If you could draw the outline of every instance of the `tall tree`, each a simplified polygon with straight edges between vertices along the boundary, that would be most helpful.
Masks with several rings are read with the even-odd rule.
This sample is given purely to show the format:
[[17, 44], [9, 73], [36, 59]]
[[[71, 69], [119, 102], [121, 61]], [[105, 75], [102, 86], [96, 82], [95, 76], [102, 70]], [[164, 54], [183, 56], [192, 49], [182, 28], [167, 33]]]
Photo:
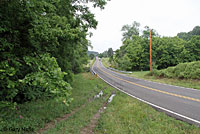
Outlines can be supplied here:
[[110, 48], [108, 50], [108, 57], [112, 57], [113, 55], [113, 50], [114, 49]]
[[[0, 80], [0, 101], [9, 101], [11, 102], [16, 101], [25, 102], [23, 101], [30, 98], [26, 98], [26, 94], [31, 93], [34, 97], [41, 96], [37, 94], [51, 89], [54, 90], [55, 84], [57, 82], [61, 82], [61, 78], [65, 80], [65, 82], [70, 82], [73, 78], [73, 73], [81, 72], [82, 68], [82, 64], [87, 62], [87, 54], [89, 43], [86, 37], [89, 34], [87, 29], [96, 28], [97, 22], [93, 13], [89, 9], [88, 3], [92, 3], [94, 7], [100, 7], [102, 10], [107, 2], [106, 0], [91, 1], [73, 0], [4, 0], [0, 2], [0, 45], [1, 43], [0, 52], [0, 71], [1, 75]], [[52, 82], [54, 86], [48, 86], [43, 83], [46, 79], [48, 74], [49, 80], [54, 79], [54, 76], [57, 76], [60, 81]], [[41, 84], [37, 85], [35, 81], [40, 80]], [[34, 92], [36, 89], [40, 91], [36, 93]], [[53, 61], [48, 63], [47, 59]], [[19, 83], [23, 81], [25, 82], [23, 84]], [[52, 69], [48, 67], [52, 65]]]
[[128, 25], [128, 24], [123, 26], [121, 30], [123, 33], [122, 34], [123, 36], [122, 41], [123, 41], [127, 39], [131, 39], [133, 35], [139, 35], [139, 31], [140, 23], [139, 23], [135, 21], [131, 24], [133, 25]]
[[[149, 26], [145, 26], [143, 32], [142, 37], [147, 38], [149, 38], [150, 30]], [[159, 36], [155, 29], [151, 29], [151, 37]]]
[[[170, 66], [174, 66], [180, 63], [200, 60], [199, 56], [200, 54], [200, 36], [194, 34], [198, 34], [198, 30], [199, 28], [197, 25], [192, 31], [188, 33], [191, 37], [192, 38], [188, 41], [181, 39], [177, 37], [159, 37], [157, 33], [153, 28], [152, 33], [152, 59], [154, 67], [154, 68], [161, 69], [166, 68]], [[114, 57], [114, 65], [119, 68], [123, 70], [149, 70], [149, 38], [148, 40], [149, 34], [149, 28], [147, 25], [143, 31], [143, 35], [139, 36], [140, 35], [134, 35], [133, 34], [131, 38], [124, 39], [123, 44], [120, 48], [121, 49], [116, 50]]]

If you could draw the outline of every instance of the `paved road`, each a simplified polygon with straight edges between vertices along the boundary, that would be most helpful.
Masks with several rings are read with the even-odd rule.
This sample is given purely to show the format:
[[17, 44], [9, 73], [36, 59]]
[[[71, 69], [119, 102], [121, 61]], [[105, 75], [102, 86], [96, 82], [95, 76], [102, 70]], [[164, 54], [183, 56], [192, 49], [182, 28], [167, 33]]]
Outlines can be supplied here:
[[148, 104], [149, 104], [154, 107], [160, 111], [163, 111], [169, 115], [181, 120], [200, 126], [200, 90], [193, 89], [180, 87], [169, 85], [153, 82], [148, 81], [140, 79], [129, 77], [123, 74], [118, 73], [110, 70], [106, 68], [102, 65], [101, 61], [97, 59], [93, 66], [94, 71], [98, 76], [111, 85], [123, 92]]

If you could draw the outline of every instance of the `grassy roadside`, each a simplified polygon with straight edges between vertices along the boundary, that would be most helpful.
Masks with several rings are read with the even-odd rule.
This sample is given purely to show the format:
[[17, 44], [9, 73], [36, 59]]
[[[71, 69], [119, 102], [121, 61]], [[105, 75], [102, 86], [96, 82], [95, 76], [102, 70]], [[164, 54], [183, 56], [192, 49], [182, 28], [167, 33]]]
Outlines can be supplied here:
[[145, 79], [148, 80], [157, 82], [164, 83], [172, 85], [185, 87], [189, 88], [200, 89], [200, 80], [189, 79], [185, 79], [169, 78], [162, 78], [154, 76], [150, 76], [146, 75], [150, 72], [148, 71], [140, 71], [136, 72], [131, 73], [133, 74], [128, 74], [128, 76], [139, 78]]
[[115, 98], [114, 98], [112, 102], [106, 110], [104, 114], [103, 113], [96, 128], [96, 134], [150, 134], [190, 134], [188, 133], [195, 134], [199, 134], [200, 132], [200, 128], [188, 124], [170, 117], [163, 113], [157, 111], [148, 105], [141, 102], [126, 95], [126, 94], [119, 92], [118, 91]]
[[92, 61], [91, 59], [90, 65], [91, 63], [91, 67], [92, 67], [96, 60], [96, 56]]
[[[154, 76], [150, 76], [146, 75], [150, 72], [148, 71], [137, 71], [135, 72], [131, 73], [133, 74], [125, 74], [132, 77], [134, 77], [139, 78], [152, 81], [157, 82], [168, 84], [172, 85], [185, 87], [188, 88], [200, 89], [200, 80], [189, 79], [185, 79], [169, 78], [162, 78]], [[103, 58], [102, 61], [103, 65], [106, 67], [108, 67], [109, 63], [107, 58]]]
[[[0, 133], [4, 134], [31, 133], [36, 133], [39, 129], [44, 127], [48, 122], [55, 121], [56, 118], [61, 117], [72, 112], [74, 109], [78, 108], [84, 104], [86, 105], [84, 109], [85, 109], [84, 115], [79, 115], [81, 116], [76, 115], [72, 117], [70, 125], [75, 127], [69, 127], [69, 133], [75, 133], [81, 129], [76, 128], [78, 126], [80, 127], [87, 123], [90, 118], [89, 117], [90, 115], [91, 117], [94, 112], [96, 112], [101, 105], [108, 97], [114, 89], [110, 87], [105, 83], [98, 78], [97, 78], [93, 76], [89, 73], [81, 73], [83, 74], [75, 75], [74, 81], [72, 85], [73, 88], [71, 97], [74, 99], [68, 108], [59, 98], [55, 99], [47, 100], [39, 100], [35, 102], [28, 102], [22, 105], [18, 106], [17, 110], [13, 111], [8, 111], [7, 113], [9, 118], [4, 122], [0, 122], [0, 128], [4, 128], [4, 129], [0, 131]], [[104, 92], [105, 97], [101, 99], [98, 99], [91, 103], [89, 103], [89, 99], [93, 98], [94, 96], [100, 92], [100, 91], [105, 88], [107, 89]], [[80, 116], [85, 118], [81, 120]], [[22, 118], [19, 118], [21, 114]], [[71, 123], [74, 122], [75, 124]], [[89, 111], [87, 110], [90, 109]]]
[[[108, 98], [114, 90], [117, 91], [111, 87], [98, 78], [96, 78], [89, 73], [84, 73], [75, 76], [75, 80], [73, 84], [74, 90], [75, 91], [73, 96], [74, 98], [74, 103], [78, 104], [79, 107], [84, 104], [85, 104], [85, 107], [84, 107], [77, 112], [66, 120], [61, 122], [57, 123], [55, 128], [52, 128], [48, 130], [45, 134], [47, 133], [50, 134], [59, 133], [64, 133], [68, 134], [69, 133], [76, 134], [80, 133], [81, 129], [88, 125], [90, 121], [90, 120], [93, 116], [107, 100]], [[90, 102], [87, 100], [90, 98], [92, 98], [101, 91], [102, 89], [105, 96], [98, 99], [96, 99]], [[74, 105], [73, 103], [70, 105]]]
[[[85, 106], [69, 118], [67, 120], [57, 123], [55, 128], [50, 129], [44, 133], [47, 134], [53, 134], [57, 133], [66, 134], [79, 134], [83, 128], [89, 124], [91, 119], [94, 115], [108, 98], [113, 91], [117, 94], [116, 95], [111, 103], [109, 103], [104, 113], [101, 113], [101, 116], [95, 128], [94, 133], [99, 134], [103, 134], [107, 133], [109, 134], [140, 133], [173, 133], [177, 134], [182, 133], [190, 133], [197, 134], [200, 132], [200, 128], [199, 128], [177, 120], [173, 118], [169, 117], [163, 113], [157, 111], [151, 107], [137, 100], [132, 98], [127, 95], [116, 90], [109, 86], [100, 79], [95, 77], [88, 73], [83, 73], [85, 74], [80, 74], [75, 76], [75, 80], [73, 86], [76, 91], [74, 96], [76, 96], [75, 100], [77, 100], [77, 104], [86, 104]], [[102, 88], [105, 96], [101, 98], [95, 100], [91, 102], [88, 102], [88, 99], [98, 93]]]
[[[168, 116], [163, 113], [157, 111], [150, 106], [130, 97], [127, 95], [116, 90], [109, 86], [100, 79], [95, 77], [88, 73], [84, 73], [75, 76], [75, 80], [73, 84], [74, 90], [74, 103], [71, 104], [72, 107], [79, 107], [85, 103], [85, 107], [82, 108], [77, 112], [66, 120], [56, 123], [56, 127], [50, 129], [43, 134], [53, 134], [57, 133], [62, 134], [79, 134], [83, 128], [87, 126], [92, 118], [98, 111], [105, 101], [106, 102], [111, 93], [115, 91], [116, 95], [111, 103], [108, 104], [106, 110], [102, 113], [94, 131], [95, 134], [121, 134], [128, 133], [132, 134], [137, 133], [161, 133], [166, 134], [164, 133], [184, 134], [191, 133], [196, 134], [200, 133], [200, 129], [195, 126], [177, 120]], [[104, 97], [99, 98], [89, 102], [88, 99], [92, 97], [96, 94], [103, 89]], [[76, 104], [76, 106], [72, 105]]]
[[106, 67], [110, 67], [109, 58], [102, 58], [101, 60], [104, 66]]
[[[81, 130], [90, 124], [90, 121], [93, 117], [107, 100], [111, 93], [115, 92], [116, 94], [112, 102], [108, 104], [105, 110], [98, 121], [94, 130], [94, 133], [98, 134], [102, 134], [109, 133], [107, 134], [142, 133], [176, 133], [174, 134], [183, 133], [191, 133], [196, 134], [200, 133], [200, 128], [196, 127], [167, 116], [164, 113], [158, 112], [150, 106], [130, 97], [129, 96], [114, 89], [108, 85], [99, 78], [94, 77], [89, 73], [82, 73], [75, 76], [73, 84], [72, 96], [74, 99], [68, 108], [61, 102], [53, 100], [45, 101], [40, 101], [24, 104], [26, 105], [21, 106], [21, 113], [23, 117], [14, 123], [16, 124], [7, 124], [10, 125], [15, 125], [19, 126], [23, 124], [24, 125], [34, 127], [35, 133], [40, 128], [44, 126], [44, 124], [50, 121], [55, 121], [55, 126], [42, 133], [47, 134], [53, 134], [57, 133], [62, 134], [79, 134]], [[72, 113], [76, 108], [81, 108], [68, 118], [59, 122], [56, 122], [55, 119], [64, 115], [68, 113]], [[91, 100], [97, 94], [101, 91], [103, 89], [104, 96], [99, 98]], [[15, 134], [18, 132], [12, 131], [14, 132], [1, 132], [4, 134]], [[24, 131], [18, 133], [22, 133], [29, 133], [31, 132]], [[27, 116], [26, 121], [24, 118]], [[34, 125], [35, 123], [35, 127], [30, 125]]]

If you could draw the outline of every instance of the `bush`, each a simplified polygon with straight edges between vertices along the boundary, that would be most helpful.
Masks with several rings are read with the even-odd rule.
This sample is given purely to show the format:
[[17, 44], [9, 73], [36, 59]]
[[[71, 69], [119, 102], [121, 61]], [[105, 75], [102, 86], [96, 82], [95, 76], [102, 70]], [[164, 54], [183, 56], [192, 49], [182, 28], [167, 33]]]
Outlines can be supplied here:
[[174, 71], [175, 75], [174, 73], [175, 77], [180, 78], [184, 78], [184, 76], [185, 68], [186, 68], [188, 64], [184, 63], [182, 63], [178, 64], [174, 69]]
[[200, 79], [200, 61], [194, 61], [196, 62], [181, 63], [174, 67], [168, 67], [167, 69], [159, 70], [153, 70], [151, 73], [151, 75], [153, 75], [161, 77], [173, 78], [188, 79]]
[[184, 72], [184, 76], [185, 78], [200, 79], [200, 61], [196, 61], [198, 62], [192, 62], [189, 64], [187, 64], [187, 65]]
[[63, 80], [63, 79], [66, 74], [66, 73], [61, 71], [61, 69], [58, 65], [55, 58], [50, 56], [49, 54], [43, 54], [45, 55], [40, 55], [36, 57], [28, 57], [28, 56], [24, 58], [26, 64], [30, 66], [32, 70], [32, 72], [26, 75], [24, 79], [18, 81], [22, 84], [23, 88], [23, 93], [25, 97], [26, 100], [33, 100], [38, 99], [44, 97], [52, 97], [59, 96], [69, 99], [69, 98], [71, 87], [67, 82]]
[[[29, 56], [24, 57], [24, 60], [27, 65], [27, 69], [31, 70], [29, 74], [28, 72], [25, 77], [21, 79], [17, 80], [13, 79], [14, 76], [15, 78], [16, 70], [14, 67], [10, 67], [8, 63], [8, 62], [1, 63], [1, 68], [0, 70], [1, 74], [0, 78], [1, 86], [0, 97], [1, 95], [0, 103], [0, 109], [12, 106], [14, 102], [21, 103], [25, 103], [23, 102], [44, 98], [52, 98], [57, 96], [62, 97], [67, 106], [71, 98], [69, 98], [70, 94], [71, 87], [70, 84], [63, 80], [66, 75], [66, 73], [61, 71], [61, 69], [58, 65], [56, 59], [48, 54], [45, 54], [33, 57]], [[7, 69], [3, 68], [7, 67]]]
[[163, 70], [163, 74], [165, 78], [166, 77], [170, 78], [174, 77], [174, 69], [176, 68], [172, 67], [168, 67], [168, 68]]

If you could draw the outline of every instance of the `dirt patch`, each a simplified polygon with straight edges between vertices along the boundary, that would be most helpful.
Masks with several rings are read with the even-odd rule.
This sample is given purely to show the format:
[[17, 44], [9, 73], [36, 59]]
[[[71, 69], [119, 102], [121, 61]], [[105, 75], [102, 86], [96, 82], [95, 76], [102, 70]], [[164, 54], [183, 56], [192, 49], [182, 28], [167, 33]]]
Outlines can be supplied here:
[[[67, 114], [66, 114], [62, 117], [56, 118], [55, 121], [52, 121], [48, 123], [44, 126], [44, 128], [39, 129], [37, 132], [37, 134], [40, 134], [48, 130], [48, 129], [56, 127], [56, 122], [60, 122], [67, 119], [78, 111], [84, 107], [85, 107], [85, 104], [83, 104], [83, 105], [73, 110], [71, 113]], [[89, 101], [91, 101], [90, 99]]]
[[92, 80], [96, 78], [94, 76], [87, 73], [83, 73], [82, 76], [86, 79]]
[[93, 117], [90, 122], [90, 124], [82, 129], [80, 133], [83, 134], [94, 134], [94, 129], [95, 129], [97, 124], [102, 112], [106, 109], [103, 109], [106, 107], [108, 103], [107, 102], [105, 103], [104, 104]]
[[[67, 119], [71, 116], [73, 115], [81, 109], [85, 107], [86, 104], [83, 104], [83, 105], [79, 107], [74, 109], [71, 113], [67, 114], [66, 114], [62, 117], [57, 118], [53, 121], [49, 122], [50, 123], [45, 124], [44, 128], [39, 129], [39, 130], [35, 133], [40, 134], [48, 130], [48, 129], [56, 127], [56, 123], [60, 122]], [[93, 101], [95, 98], [93, 97], [91, 98], [89, 98], [88, 101], [89, 103]]]
[[101, 115], [101, 112], [102, 114], [107, 107], [108, 103], [110, 103], [115, 95], [116, 95], [115, 91], [113, 91], [107, 102], [106, 101], [103, 105], [93, 117], [91, 120], [89, 125], [83, 128], [80, 133], [83, 134], [94, 134], [94, 129], [95, 129], [99, 119]]

